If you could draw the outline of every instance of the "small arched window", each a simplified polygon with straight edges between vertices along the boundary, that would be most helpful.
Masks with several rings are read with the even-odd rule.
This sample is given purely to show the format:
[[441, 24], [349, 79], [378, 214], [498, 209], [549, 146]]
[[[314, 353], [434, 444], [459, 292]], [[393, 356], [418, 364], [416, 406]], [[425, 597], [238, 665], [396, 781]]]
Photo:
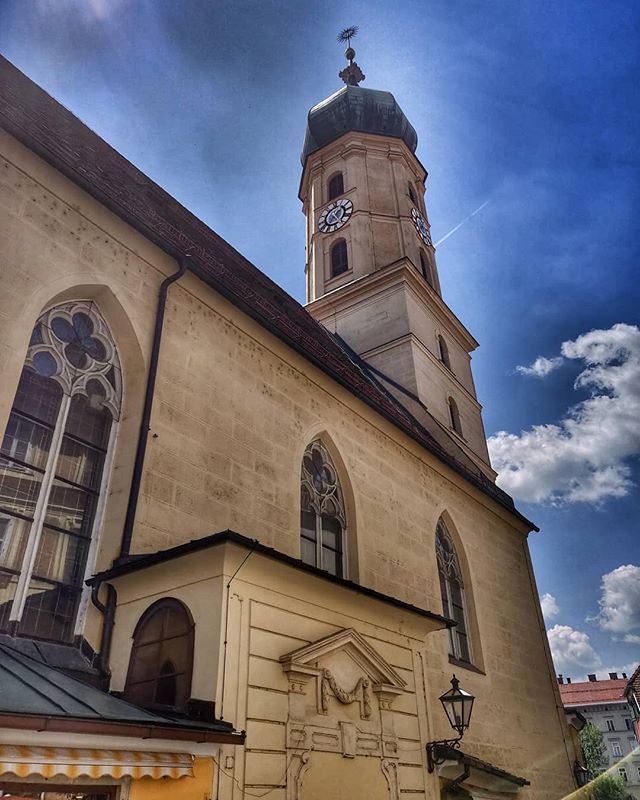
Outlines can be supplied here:
[[330, 179], [328, 185], [328, 200], [330, 201], [338, 197], [344, 193], [344, 182], [342, 173], [340, 172], [333, 175]]
[[434, 284], [432, 271], [430, 262], [428, 258], [425, 254], [423, 250], [420, 250], [420, 257], [421, 271], [424, 278], [429, 285], [433, 288], [435, 288]]
[[135, 629], [124, 694], [132, 703], [149, 708], [160, 707], [185, 712], [191, 691], [194, 639], [194, 623], [188, 610], [180, 601], [170, 598], [166, 598], [156, 602], [144, 612]]
[[439, 358], [442, 363], [451, 371], [451, 366], [448, 349], [447, 345], [442, 335], [438, 335], [438, 340]]
[[459, 411], [456, 401], [452, 397], [448, 397], [448, 405], [450, 421], [450, 426], [461, 438], [463, 434], [462, 429]]
[[349, 270], [346, 240], [340, 239], [332, 245], [330, 253], [331, 265], [331, 276], [332, 278], [344, 273]]
[[344, 540], [346, 528], [346, 520], [343, 495], [336, 469], [326, 448], [320, 440], [316, 440], [308, 446], [303, 457], [301, 475], [301, 558], [303, 562], [319, 568], [339, 577], [344, 577]]
[[99, 499], [105, 488], [104, 466], [112, 443], [114, 423], [120, 414], [121, 378], [118, 353], [106, 323], [93, 301], [72, 301], [54, 307], [40, 316], [33, 330], [25, 362], [2, 443], [0, 461], [0, 630], [15, 630], [18, 634], [66, 642], [72, 638]]
[[410, 199], [414, 206], [417, 205], [417, 200], [414, 188], [411, 182], [409, 182], [408, 185], [408, 194], [410, 198]]
[[444, 523], [440, 519], [436, 531], [436, 553], [440, 588], [444, 615], [456, 621], [456, 628], [449, 628], [449, 636], [450, 656], [460, 661], [471, 662], [471, 651], [468, 633], [467, 615], [465, 607], [463, 580], [459, 561], [453, 541]]

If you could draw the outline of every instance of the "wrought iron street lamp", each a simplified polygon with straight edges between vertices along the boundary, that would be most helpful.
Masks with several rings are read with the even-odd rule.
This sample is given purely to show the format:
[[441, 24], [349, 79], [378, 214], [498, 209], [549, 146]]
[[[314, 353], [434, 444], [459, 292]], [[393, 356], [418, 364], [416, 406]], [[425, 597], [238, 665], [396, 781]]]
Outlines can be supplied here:
[[469, 725], [475, 697], [461, 688], [458, 680], [454, 674], [451, 681], [452, 687], [439, 698], [452, 728], [458, 732], [458, 738], [430, 742], [426, 744], [429, 772], [433, 772], [436, 766], [443, 763], [446, 759], [446, 749], [451, 748], [458, 748], [465, 731]]
[[573, 770], [576, 781], [578, 788], [586, 787], [590, 780], [590, 772], [576, 760], [574, 764], [574, 768]]

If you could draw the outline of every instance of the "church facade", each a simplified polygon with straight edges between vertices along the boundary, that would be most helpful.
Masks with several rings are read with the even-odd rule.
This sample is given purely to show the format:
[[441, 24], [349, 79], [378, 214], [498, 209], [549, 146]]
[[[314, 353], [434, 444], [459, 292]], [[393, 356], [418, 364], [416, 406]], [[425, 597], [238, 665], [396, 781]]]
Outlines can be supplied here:
[[[55, 791], [85, 798], [237, 798], [255, 796], [283, 800], [470, 797], [557, 800], [573, 792], [575, 753], [554, 676], [527, 545], [533, 527], [494, 483], [469, 361], [477, 342], [442, 300], [424, 196], [426, 171], [415, 156], [417, 135], [390, 93], [362, 89], [354, 81], [310, 111], [299, 192], [307, 222], [307, 307], [303, 307], [8, 62], [0, 62], [0, 360], [0, 426], [4, 432], [0, 465], [0, 789], [27, 798]], [[453, 674], [476, 700], [468, 729], [459, 743], [438, 699], [450, 687]]]

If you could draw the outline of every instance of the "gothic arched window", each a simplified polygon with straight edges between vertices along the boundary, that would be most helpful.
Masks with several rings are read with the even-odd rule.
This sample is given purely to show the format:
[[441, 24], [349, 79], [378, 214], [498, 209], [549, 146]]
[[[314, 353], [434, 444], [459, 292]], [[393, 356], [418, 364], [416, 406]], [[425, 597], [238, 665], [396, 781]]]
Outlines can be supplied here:
[[333, 244], [330, 255], [331, 261], [331, 278], [335, 277], [349, 270], [346, 240], [341, 239]]
[[465, 606], [462, 574], [458, 557], [455, 547], [450, 535], [443, 522], [439, 520], [436, 531], [436, 551], [440, 588], [444, 615], [456, 621], [456, 628], [449, 628], [449, 635], [450, 655], [458, 660], [465, 662], [471, 662], [471, 652], [467, 630], [468, 628]]
[[456, 401], [452, 397], [448, 397], [448, 406], [450, 422], [451, 427], [461, 438], [463, 434], [459, 411]]
[[342, 173], [338, 172], [331, 177], [328, 184], [328, 200], [331, 201], [344, 193], [344, 182]]
[[413, 186], [411, 182], [409, 182], [408, 185], [408, 192], [410, 199], [414, 206], [417, 205], [417, 201], [415, 191]]
[[41, 315], [34, 328], [2, 444], [0, 458], [0, 629], [40, 638], [67, 641], [73, 636], [77, 607], [83, 584], [96, 513], [105, 482], [103, 474], [120, 408], [121, 394], [121, 372], [116, 348], [104, 319], [92, 301], [75, 301], [58, 305]]
[[164, 707], [179, 711], [186, 711], [191, 689], [194, 641], [194, 624], [188, 609], [179, 601], [169, 597], [156, 602], [146, 610], [138, 622], [135, 629], [124, 694], [131, 701], [144, 707]]
[[346, 519], [343, 496], [337, 471], [326, 448], [320, 440], [316, 440], [308, 446], [303, 457], [301, 475], [301, 559], [306, 563], [324, 570], [339, 577], [344, 577], [344, 539], [346, 527]]
[[438, 335], [438, 341], [439, 357], [441, 362], [451, 371], [451, 366], [448, 349], [447, 345], [442, 335]]

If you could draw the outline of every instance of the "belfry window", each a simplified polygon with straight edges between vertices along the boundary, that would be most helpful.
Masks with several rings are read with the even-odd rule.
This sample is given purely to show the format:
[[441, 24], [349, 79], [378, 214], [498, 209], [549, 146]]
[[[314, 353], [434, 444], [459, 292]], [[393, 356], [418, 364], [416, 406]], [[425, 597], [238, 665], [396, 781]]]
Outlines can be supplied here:
[[92, 301], [76, 301], [53, 307], [39, 318], [34, 329], [1, 448], [0, 461], [0, 630], [46, 639], [67, 641], [72, 637], [96, 515], [105, 486], [104, 465], [108, 458], [121, 401], [121, 374], [117, 352], [106, 323]]
[[194, 623], [188, 610], [180, 601], [170, 598], [166, 598], [156, 602], [144, 612], [137, 625], [133, 635], [133, 642], [124, 694], [132, 702], [147, 708], [161, 707], [179, 711], [186, 711], [191, 689], [194, 641]]
[[435, 288], [432, 271], [431, 265], [428, 258], [425, 254], [423, 250], [419, 251], [420, 259], [421, 271], [424, 278], [429, 285], [433, 288]]
[[344, 541], [346, 526], [346, 519], [342, 492], [336, 469], [325, 447], [319, 439], [309, 445], [303, 457], [301, 476], [301, 558], [303, 562], [319, 568], [339, 577], [344, 577]]
[[436, 531], [436, 553], [440, 587], [444, 615], [456, 621], [456, 628], [449, 628], [449, 655], [460, 661], [471, 662], [471, 653], [467, 629], [467, 617], [465, 607], [462, 574], [458, 557], [451, 537], [443, 522], [439, 520]]
[[438, 340], [439, 358], [442, 363], [451, 371], [451, 366], [448, 349], [447, 345], [442, 335], [438, 335]]
[[409, 182], [408, 185], [408, 194], [411, 201], [414, 206], [418, 205], [417, 204], [417, 200], [414, 188], [411, 182]]
[[331, 277], [333, 278], [349, 270], [346, 240], [341, 239], [333, 244], [330, 255], [331, 263]]
[[450, 425], [451, 429], [455, 431], [459, 436], [463, 437], [462, 427], [458, 407], [456, 401], [452, 397], [448, 397], [448, 405]]
[[330, 201], [338, 197], [344, 193], [344, 182], [342, 173], [340, 172], [333, 175], [330, 179], [328, 185], [328, 200]]

